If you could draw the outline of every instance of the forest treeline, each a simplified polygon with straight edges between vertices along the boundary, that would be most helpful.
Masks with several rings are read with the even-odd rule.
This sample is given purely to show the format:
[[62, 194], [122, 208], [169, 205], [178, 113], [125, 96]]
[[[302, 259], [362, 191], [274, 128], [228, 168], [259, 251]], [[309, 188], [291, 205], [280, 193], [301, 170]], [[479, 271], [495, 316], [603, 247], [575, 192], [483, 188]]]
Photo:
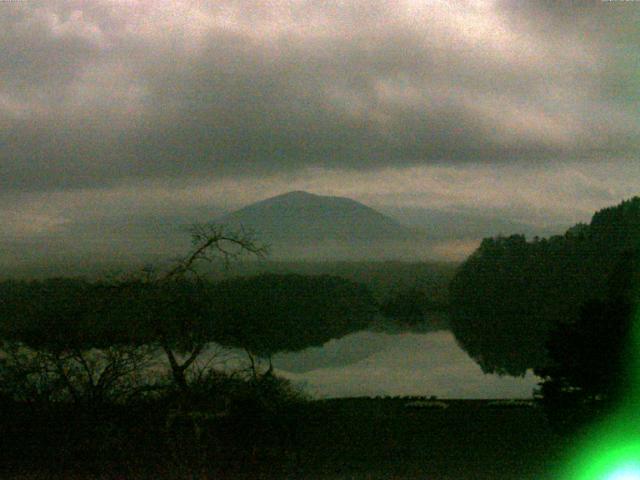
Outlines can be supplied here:
[[548, 363], [535, 369], [535, 374], [542, 379], [537, 395], [545, 409], [550, 425], [562, 433], [569, 433], [615, 412], [626, 410], [635, 416], [637, 411], [638, 391], [637, 379], [638, 353], [638, 339], [637, 310], [640, 303], [639, 281], [640, 263], [639, 251], [624, 252], [611, 274], [605, 291], [601, 298], [591, 299], [581, 306], [577, 319], [552, 326], [547, 343]]
[[[278, 352], [301, 350], [367, 327], [377, 312], [377, 306], [367, 288], [362, 285], [339, 277], [264, 274], [255, 277], [235, 278], [219, 282], [181, 277], [161, 282], [133, 279], [119, 282], [89, 281], [82, 279], [54, 279], [38, 281], [0, 281], [0, 338], [4, 344], [4, 351], [15, 350], [15, 345], [49, 356], [58, 375], [82, 369], [86, 375], [96, 377], [99, 372], [92, 372], [86, 355], [96, 356], [96, 352], [118, 349], [130, 356], [141, 355], [148, 349], [163, 353], [177, 387], [184, 388], [184, 372], [203, 352], [210, 343], [241, 349], [252, 355], [267, 358]], [[62, 378], [59, 383], [71, 397], [76, 392], [69, 378]], [[111, 366], [110, 374], [115, 375], [116, 366]]]
[[[452, 266], [393, 263], [355, 265], [348, 262], [326, 265], [318, 272], [318, 265], [278, 265], [279, 273], [255, 272], [264, 262], [241, 262], [242, 255], [262, 257], [267, 251], [248, 232], [234, 232], [221, 225], [197, 225], [193, 227], [193, 249], [184, 258], [159, 269], [150, 268], [122, 277], [58, 278], [0, 281], [0, 473], [44, 471], [46, 476], [68, 472], [146, 478], [181, 478], [198, 474], [226, 476], [260, 470], [297, 470], [304, 447], [298, 439], [308, 424], [319, 421], [304, 394], [274, 372], [270, 357], [279, 352], [296, 351], [370, 327], [379, 316], [403, 325], [423, 324], [429, 312], [442, 310]], [[235, 278], [228, 275], [229, 260], [233, 260]]]
[[[293, 420], [304, 396], [274, 374], [269, 358], [277, 352], [301, 350], [367, 327], [379, 308], [366, 286], [339, 277], [266, 274], [215, 282], [196, 276], [181, 275], [160, 279], [141, 276], [117, 281], [70, 279], [0, 282], [0, 458], [3, 468], [29, 468], [35, 455], [53, 470], [115, 467], [126, 469], [159, 466], [173, 470], [183, 468], [241, 469], [249, 457], [276, 455], [278, 462], [287, 458], [286, 448], [293, 448], [295, 431]], [[228, 369], [221, 363], [226, 353], [211, 343], [244, 351], [245, 360]]]
[[601, 210], [594, 214], [589, 224], [579, 224], [569, 229], [564, 235], [528, 240], [522, 235], [502, 236], [484, 239], [478, 249], [462, 264], [451, 283], [449, 292], [452, 310], [451, 326], [458, 342], [480, 365], [484, 371], [523, 376], [527, 369], [544, 367], [548, 362], [548, 347], [550, 333], [562, 324], [572, 324], [578, 320], [584, 305], [594, 301], [609, 301], [610, 293], [622, 279], [614, 272], [629, 258], [636, 256], [640, 248], [640, 197], [635, 197], [616, 206]]

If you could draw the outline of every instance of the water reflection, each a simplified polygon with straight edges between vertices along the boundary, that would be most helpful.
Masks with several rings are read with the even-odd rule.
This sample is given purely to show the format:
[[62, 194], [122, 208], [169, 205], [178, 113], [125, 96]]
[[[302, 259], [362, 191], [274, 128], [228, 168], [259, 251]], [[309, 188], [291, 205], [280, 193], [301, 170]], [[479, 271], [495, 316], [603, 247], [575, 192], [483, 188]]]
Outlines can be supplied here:
[[458, 346], [452, 333], [447, 331], [421, 333], [411, 332], [394, 333], [361, 331], [330, 342], [319, 348], [310, 348], [301, 352], [280, 354], [274, 358], [274, 365], [280, 374], [303, 386], [308, 393], [317, 398], [354, 396], [403, 395], [435, 395], [441, 398], [530, 398], [538, 380], [530, 371], [524, 378], [503, 377], [483, 374], [479, 366]]

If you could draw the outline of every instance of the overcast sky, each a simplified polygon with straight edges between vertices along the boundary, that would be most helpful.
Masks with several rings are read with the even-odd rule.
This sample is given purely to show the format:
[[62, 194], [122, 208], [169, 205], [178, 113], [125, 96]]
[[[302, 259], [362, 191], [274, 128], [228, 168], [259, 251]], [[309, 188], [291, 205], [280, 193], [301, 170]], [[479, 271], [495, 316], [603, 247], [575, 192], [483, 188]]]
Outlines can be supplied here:
[[[0, 1], [0, 237], [6, 256], [20, 256], [25, 244], [82, 231], [83, 239], [99, 237], [119, 223], [144, 224], [150, 218], [167, 223], [211, 217], [250, 202], [293, 189], [350, 197], [427, 227], [434, 213], [510, 219], [545, 231], [588, 219], [593, 211], [639, 193], [640, 176], [640, 2], [590, 2], [414, 1], [249, 1], [239, 0], [193, 1], [129, 0], [55, 1]], [[476, 239], [452, 238], [466, 252]]]

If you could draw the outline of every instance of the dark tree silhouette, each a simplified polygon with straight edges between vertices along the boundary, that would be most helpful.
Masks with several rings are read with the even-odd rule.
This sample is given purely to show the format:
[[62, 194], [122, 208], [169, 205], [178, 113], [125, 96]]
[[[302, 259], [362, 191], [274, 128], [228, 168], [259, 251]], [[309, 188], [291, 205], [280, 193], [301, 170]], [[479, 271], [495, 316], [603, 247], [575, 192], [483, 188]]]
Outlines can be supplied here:
[[587, 302], [581, 309], [578, 319], [560, 324], [553, 330], [547, 344], [550, 360], [548, 365], [536, 369], [535, 373], [543, 379], [538, 394], [553, 425], [560, 430], [571, 430], [601, 414], [609, 412], [633, 392], [631, 369], [636, 365], [637, 347], [634, 343], [634, 317], [638, 304], [638, 252], [629, 251], [624, 254], [610, 277], [607, 298]]
[[434, 301], [425, 290], [417, 287], [409, 287], [407, 288], [397, 288], [390, 292], [381, 303], [380, 310], [383, 315], [388, 318], [409, 325], [414, 325], [419, 324], [427, 320], [430, 313], [442, 312], [447, 310], [449, 306], [442, 302]]
[[[201, 278], [198, 268], [200, 263], [220, 261], [226, 264], [243, 255], [264, 256], [268, 250], [255, 240], [250, 232], [229, 230], [219, 224], [194, 225], [191, 230], [193, 249], [164, 273], [147, 270], [130, 278], [108, 282], [90, 282], [78, 279], [56, 279], [39, 282], [4, 282], [0, 307], [0, 338], [13, 345], [5, 345], [5, 350], [17, 353], [5, 361], [5, 373], [10, 361], [17, 369], [19, 360], [25, 361], [30, 357], [18, 354], [21, 344], [37, 352], [51, 364], [42, 367], [52, 370], [71, 396], [79, 400], [82, 391], [90, 391], [92, 397], [101, 394], [118, 379], [131, 373], [132, 368], [138, 368], [144, 361], [146, 351], [160, 348], [166, 356], [176, 385], [183, 391], [187, 390], [186, 374], [211, 338], [215, 314], [211, 309], [211, 289], [209, 283]], [[77, 379], [83, 379], [85, 385], [79, 389]]]
[[636, 197], [619, 205], [597, 212], [589, 225], [576, 225], [561, 236], [528, 241], [521, 235], [485, 239], [480, 246], [461, 266], [450, 286], [452, 313], [452, 328], [458, 342], [480, 365], [485, 372], [521, 375], [531, 368], [544, 366], [547, 361], [546, 340], [551, 330], [561, 323], [576, 321], [581, 314], [582, 305], [592, 300], [605, 300], [608, 280], [625, 252], [640, 244], [640, 198]]
[[215, 310], [218, 314], [216, 339], [219, 343], [245, 349], [251, 354], [269, 359], [276, 352], [300, 350], [312, 346], [318, 346], [333, 338], [337, 338], [366, 327], [371, 321], [376, 310], [375, 302], [366, 286], [338, 277], [324, 275], [316, 276], [263, 274], [255, 277], [233, 279], [222, 282], [216, 286]]
[[174, 266], [165, 272], [157, 273], [146, 271], [142, 275], [115, 285], [121, 306], [116, 315], [127, 323], [139, 342], [159, 346], [167, 358], [175, 384], [185, 393], [188, 389], [186, 373], [201, 354], [206, 345], [213, 340], [214, 324], [219, 321], [213, 308], [210, 284], [201, 277], [198, 268], [199, 264], [220, 261], [227, 265], [231, 261], [246, 255], [262, 257], [268, 253], [267, 247], [256, 241], [252, 232], [242, 230], [230, 230], [223, 225], [213, 224], [198, 224], [191, 227], [193, 248], [184, 258], [177, 261]]
[[125, 336], [118, 333], [120, 327], [115, 323], [108, 323], [102, 313], [109, 300], [103, 285], [76, 279], [53, 279], [44, 281], [22, 282], [3, 282], [0, 286], [0, 294], [3, 300], [0, 309], [0, 335], [4, 354], [0, 360], [0, 383], [12, 396], [23, 400], [72, 398], [76, 403], [100, 404], [122, 393], [128, 378], [146, 366], [150, 360], [149, 349], [142, 345], [133, 345]]

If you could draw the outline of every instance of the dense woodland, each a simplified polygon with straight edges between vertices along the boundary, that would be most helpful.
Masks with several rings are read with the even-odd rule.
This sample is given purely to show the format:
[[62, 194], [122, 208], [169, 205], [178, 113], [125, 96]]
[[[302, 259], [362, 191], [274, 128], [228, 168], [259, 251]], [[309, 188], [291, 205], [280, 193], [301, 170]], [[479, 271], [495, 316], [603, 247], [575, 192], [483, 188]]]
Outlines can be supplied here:
[[552, 425], [561, 432], [568, 433], [591, 424], [605, 416], [631, 405], [632, 411], [637, 411], [638, 392], [637, 379], [639, 330], [633, 319], [638, 305], [637, 290], [638, 256], [624, 255], [612, 274], [605, 297], [600, 299], [592, 299], [582, 305], [576, 319], [552, 326], [546, 343], [548, 358], [547, 364], [535, 369], [535, 374], [542, 378], [538, 395]]
[[[2, 411], [3, 466], [17, 469], [28, 466], [29, 459], [18, 452], [36, 452], [54, 470], [80, 464], [89, 469], [112, 463], [128, 468], [131, 464], [154, 465], [162, 457], [161, 467], [173, 470], [189, 466], [233, 470], [235, 463], [246, 461], [245, 455], [282, 455], [295, 432], [286, 419], [295, 414], [304, 396], [278, 377], [256, 357], [268, 358], [276, 352], [303, 349], [366, 327], [372, 320], [377, 307], [366, 287], [344, 279], [328, 276], [262, 275], [219, 282], [181, 276], [165, 280], [131, 279], [120, 282], [91, 282], [79, 279], [57, 279], [42, 281], [8, 281], [0, 283], [0, 307], [2, 350], [0, 361], [0, 400]], [[222, 370], [215, 353], [207, 349], [211, 342], [247, 351], [246, 367]]]
[[518, 375], [524, 374], [527, 369], [544, 366], [548, 362], [547, 345], [550, 331], [560, 324], [578, 321], [582, 307], [589, 302], [606, 300], [612, 284], [620, 281], [620, 276], [613, 274], [624, 259], [637, 255], [640, 244], [640, 198], [636, 197], [620, 204], [597, 212], [589, 225], [581, 224], [572, 227], [563, 235], [528, 241], [521, 235], [484, 239], [480, 247], [462, 264], [450, 286], [450, 298], [452, 309], [452, 328], [461, 346], [480, 364], [484, 371]]
[[[36, 455], [42, 461], [35, 468], [58, 473], [68, 471], [101, 473], [112, 468], [117, 473], [155, 477], [188, 472], [229, 473], [269, 459], [289, 462], [304, 395], [273, 374], [272, 367], [261, 360], [281, 351], [299, 350], [368, 326], [379, 307], [366, 286], [343, 278], [326, 275], [267, 274], [216, 281], [198, 273], [198, 264], [218, 261], [225, 264], [244, 255], [262, 256], [265, 250], [247, 233], [230, 231], [218, 225], [200, 225], [193, 228], [193, 251], [164, 271], [145, 270], [135, 275], [109, 279], [58, 278], [41, 280], [7, 280], [0, 283], [0, 465], [7, 473], [33, 470]], [[245, 350], [245, 360], [226, 369], [224, 352], [212, 344]]]

